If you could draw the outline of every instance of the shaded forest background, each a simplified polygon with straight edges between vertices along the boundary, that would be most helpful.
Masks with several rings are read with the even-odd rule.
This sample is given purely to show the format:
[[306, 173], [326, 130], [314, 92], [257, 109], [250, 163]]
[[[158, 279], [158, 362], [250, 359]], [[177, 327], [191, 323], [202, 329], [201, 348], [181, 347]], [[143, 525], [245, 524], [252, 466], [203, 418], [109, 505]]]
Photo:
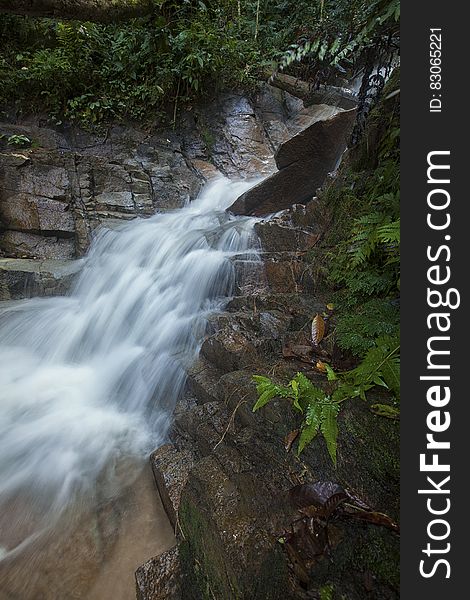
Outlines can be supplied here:
[[[302, 78], [317, 87], [326, 82], [389, 62], [390, 48], [395, 45], [398, 28], [399, 4], [396, 0], [320, 0], [313, 2], [298, 2], [294, 0], [158, 0], [124, 5], [144, 4], [146, 16], [124, 20], [117, 7], [124, 3], [83, 1], [78, 3], [60, 3], [67, 20], [61, 20], [0, 13], [0, 105], [22, 111], [43, 111], [56, 121], [67, 119], [87, 125], [113, 120], [176, 120], [178, 108], [227, 88], [252, 89], [279, 69]], [[68, 4], [77, 5], [77, 18], [116, 19], [113, 24], [70, 19], [72, 15], [62, 7]], [[82, 5], [117, 5], [106, 11], [84, 11]], [[10, 2], [7, 9], [22, 11], [24, 2]]]

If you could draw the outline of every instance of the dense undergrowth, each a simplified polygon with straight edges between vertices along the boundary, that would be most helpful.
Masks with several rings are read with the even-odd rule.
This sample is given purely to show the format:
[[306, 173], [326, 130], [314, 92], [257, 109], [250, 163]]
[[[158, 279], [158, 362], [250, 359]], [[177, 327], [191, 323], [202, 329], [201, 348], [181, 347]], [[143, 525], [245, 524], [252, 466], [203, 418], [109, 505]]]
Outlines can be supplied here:
[[225, 0], [214, 2], [207, 0], [155, 0], [155, 10], [152, 15], [122, 23], [105, 25], [94, 23], [0, 15], [0, 106], [25, 112], [45, 112], [55, 120], [74, 120], [86, 126], [108, 121], [128, 119], [143, 121], [176, 120], [179, 107], [189, 104], [202, 96], [215, 93], [223, 87], [251, 89], [278, 65], [284, 65], [294, 73], [299, 70], [317, 74], [317, 82], [325, 80], [332, 69], [339, 74], [355, 67], [358, 49], [380, 48], [382, 21], [394, 21], [396, 0], [351, 0], [323, 0], [316, 2], [298, 2], [292, 0]]
[[[321, 287], [328, 290], [333, 300], [334, 312], [328, 348], [320, 348], [317, 327], [311, 343], [321, 358], [311, 370], [323, 372], [326, 378], [321, 386], [316, 386], [302, 373], [298, 373], [285, 385], [280, 385], [263, 376], [254, 376], [258, 394], [254, 412], [276, 397], [290, 399], [293, 410], [301, 414], [297, 450], [299, 454], [319, 433], [323, 436], [332, 461], [336, 464], [338, 421], [343, 402], [357, 398], [365, 401], [367, 393], [374, 388], [386, 389], [389, 397], [383, 402], [369, 403], [370, 409], [378, 415], [393, 419], [399, 416], [400, 382], [400, 342], [399, 329], [400, 269], [399, 158], [399, 72], [397, 68], [386, 86], [381, 100], [369, 115], [360, 143], [351, 149], [338, 174], [319, 196], [316, 218], [323, 222], [324, 233], [321, 244], [310, 255], [310, 264]], [[341, 365], [352, 363], [354, 367], [337, 372], [335, 362]], [[314, 321], [324, 321], [318, 314]]]
[[315, 256], [321, 266], [321, 274], [334, 289], [334, 301], [338, 309], [336, 323], [336, 341], [340, 348], [360, 357], [370, 348], [380, 336], [399, 337], [400, 259], [399, 255], [400, 233], [400, 210], [399, 73], [397, 69], [384, 90], [382, 100], [369, 115], [363, 137], [359, 145], [352, 150], [339, 178], [330, 184], [323, 194], [322, 203], [327, 211], [328, 224], [323, 241]]

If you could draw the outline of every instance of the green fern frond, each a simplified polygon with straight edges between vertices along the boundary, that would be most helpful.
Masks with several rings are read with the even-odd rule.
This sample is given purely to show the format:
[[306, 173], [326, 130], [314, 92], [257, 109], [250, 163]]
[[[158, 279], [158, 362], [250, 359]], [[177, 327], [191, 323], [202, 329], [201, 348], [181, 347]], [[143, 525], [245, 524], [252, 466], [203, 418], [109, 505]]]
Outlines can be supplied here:
[[298, 456], [320, 431], [323, 435], [330, 455], [334, 464], [336, 465], [336, 451], [338, 430], [337, 421], [339, 410], [339, 404], [335, 402], [322, 390], [313, 385], [311, 381], [302, 373], [297, 373], [287, 386], [280, 386], [273, 383], [271, 379], [263, 376], [253, 376], [259, 398], [253, 407], [253, 413], [264, 406], [275, 397], [287, 397], [291, 399], [293, 407], [303, 413], [304, 417], [302, 422], [297, 451]]
[[361, 363], [354, 369], [348, 373], [347, 378], [351, 381], [369, 385], [373, 384], [380, 385], [379, 380], [383, 382], [390, 391], [398, 398], [400, 393], [400, 361], [399, 357], [400, 349], [399, 339], [388, 336], [382, 336], [376, 340], [375, 345], [369, 349]]

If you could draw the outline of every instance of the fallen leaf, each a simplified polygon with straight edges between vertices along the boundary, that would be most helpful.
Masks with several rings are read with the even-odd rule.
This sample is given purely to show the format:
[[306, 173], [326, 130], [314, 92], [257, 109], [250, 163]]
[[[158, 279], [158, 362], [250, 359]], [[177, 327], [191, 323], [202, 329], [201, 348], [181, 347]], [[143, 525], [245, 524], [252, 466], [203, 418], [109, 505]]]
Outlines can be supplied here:
[[289, 452], [291, 448], [294, 441], [295, 441], [299, 434], [300, 430], [296, 429], [287, 434], [284, 441], [285, 442], [285, 446], [286, 452]]
[[292, 505], [297, 508], [304, 508], [310, 506], [324, 507], [329, 500], [336, 496], [346, 499], [348, 497], [343, 487], [336, 483], [329, 481], [318, 481], [313, 483], [308, 483], [295, 486], [289, 490], [289, 497]]
[[374, 404], [370, 406], [370, 410], [375, 414], [379, 416], [391, 419], [399, 419], [400, 413], [399, 409], [387, 404]]
[[322, 340], [324, 336], [325, 330], [325, 322], [323, 318], [320, 314], [316, 314], [312, 321], [311, 330], [311, 340], [313, 345], [318, 346]]

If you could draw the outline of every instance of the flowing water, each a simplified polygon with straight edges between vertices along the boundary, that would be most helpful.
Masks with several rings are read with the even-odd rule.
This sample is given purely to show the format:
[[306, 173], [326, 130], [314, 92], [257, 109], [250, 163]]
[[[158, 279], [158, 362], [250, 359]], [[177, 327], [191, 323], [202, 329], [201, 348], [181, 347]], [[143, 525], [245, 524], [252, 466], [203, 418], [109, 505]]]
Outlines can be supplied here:
[[227, 216], [225, 210], [250, 184], [219, 179], [206, 187], [198, 199], [182, 209], [132, 221], [116, 230], [101, 230], [93, 244], [76, 285], [69, 296], [9, 302], [0, 307], [0, 566], [6, 566], [65, 520], [70, 521], [70, 513], [79, 514], [80, 507], [109, 502], [136, 478], [144, 457], [165, 440], [174, 405], [185, 384], [185, 368], [196, 356], [204, 333], [207, 315], [221, 307], [233, 284], [233, 267], [228, 257], [253, 247], [253, 218]]

